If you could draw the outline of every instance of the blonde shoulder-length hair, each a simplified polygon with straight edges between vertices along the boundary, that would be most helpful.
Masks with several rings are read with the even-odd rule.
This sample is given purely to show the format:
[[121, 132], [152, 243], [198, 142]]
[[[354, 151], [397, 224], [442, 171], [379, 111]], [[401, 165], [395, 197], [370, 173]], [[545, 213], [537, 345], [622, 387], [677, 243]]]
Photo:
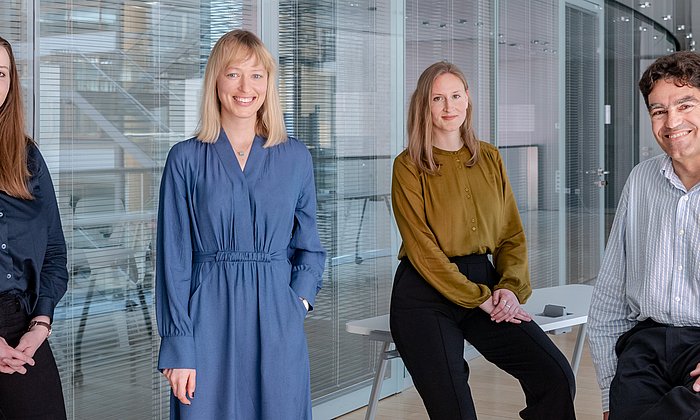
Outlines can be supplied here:
[[201, 141], [207, 143], [213, 143], [218, 139], [221, 128], [221, 104], [218, 97], [217, 86], [217, 79], [220, 73], [234, 61], [243, 61], [253, 55], [268, 73], [268, 80], [266, 97], [257, 115], [256, 134], [266, 138], [265, 147], [269, 147], [285, 142], [288, 137], [284, 123], [276, 81], [276, 63], [272, 56], [260, 39], [256, 35], [249, 31], [237, 29], [227, 33], [220, 38], [212, 49], [205, 71], [201, 104], [200, 109], [200, 120], [195, 135]]
[[[438, 77], [447, 73], [453, 74], [461, 80], [464, 85], [465, 91], [468, 91], [468, 85], [463, 73], [456, 65], [446, 61], [440, 61], [429, 66], [419, 77], [416, 88], [411, 98], [409, 107], [407, 128], [408, 132], [408, 153], [411, 160], [419, 170], [429, 174], [436, 174], [438, 167], [433, 155], [432, 126], [432, 118], [430, 106], [433, 84]], [[464, 165], [473, 167], [479, 160], [480, 144], [472, 125], [472, 104], [471, 99], [468, 95], [468, 103], [465, 120], [460, 129], [460, 136], [464, 144], [470, 151], [472, 156]]]

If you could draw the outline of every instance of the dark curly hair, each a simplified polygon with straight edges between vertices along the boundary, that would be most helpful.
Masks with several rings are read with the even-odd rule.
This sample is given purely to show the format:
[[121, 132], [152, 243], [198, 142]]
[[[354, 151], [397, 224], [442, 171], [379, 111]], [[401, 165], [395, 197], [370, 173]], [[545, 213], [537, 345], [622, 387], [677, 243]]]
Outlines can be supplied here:
[[700, 55], [694, 52], [686, 51], [679, 51], [659, 58], [645, 70], [639, 82], [639, 88], [644, 98], [646, 106], [649, 107], [648, 97], [657, 81], [662, 80], [674, 82], [678, 87], [687, 86], [700, 88]]

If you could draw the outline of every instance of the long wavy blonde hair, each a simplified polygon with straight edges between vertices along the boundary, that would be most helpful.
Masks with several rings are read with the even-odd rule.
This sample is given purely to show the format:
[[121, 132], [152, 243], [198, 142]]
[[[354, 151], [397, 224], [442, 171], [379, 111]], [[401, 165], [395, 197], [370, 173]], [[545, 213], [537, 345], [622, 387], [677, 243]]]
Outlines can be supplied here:
[[[422, 171], [429, 174], [435, 174], [438, 167], [433, 155], [432, 120], [430, 105], [433, 84], [438, 77], [447, 73], [453, 74], [461, 80], [466, 92], [469, 88], [466, 79], [460, 69], [455, 65], [446, 61], [440, 61], [429, 66], [420, 76], [415, 90], [410, 101], [407, 126], [409, 139], [408, 144], [408, 152], [409, 156], [416, 166]], [[465, 166], [473, 166], [478, 162], [480, 145], [472, 126], [472, 106], [471, 97], [468, 96], [468, 103], [465, 121], [460, 127], [460, 136], [464, 144], [470, 151], [472, 156]]]
[[265, 147], [270, 147], [288, 140], [276, 82], [276, 64], [274, 59], [262, 42], [256, 35], [249, 31], [237, 29], [227, 33], [220, 38], [215, 45], [208, 60], [205, 72], [200, 112], [200, 120], [195, 135], [199, 140], [208, 143], [214, 143], [218, 138], [221, 128], [221, 104], [218, 97], [217, 88], [217, 78], [221, 71], [235, 61], [243, 61], [253, 55], [268, 73], [268, 81], [266, 98], [257, 115], [256, 134], [266, 138]]

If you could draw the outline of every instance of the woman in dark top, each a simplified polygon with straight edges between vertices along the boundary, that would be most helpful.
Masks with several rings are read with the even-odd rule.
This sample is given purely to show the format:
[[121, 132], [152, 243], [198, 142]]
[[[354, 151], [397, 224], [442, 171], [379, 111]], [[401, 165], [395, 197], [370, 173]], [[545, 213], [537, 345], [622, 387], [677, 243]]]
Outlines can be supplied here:
[[28, 418], [53, 420], [66, 418], [60, 379], [54, 358], [47, 339], [50, 334], [54, 308], [66, 291], [68, 278], [66, 248], [54, 191], [50, 175], [43, 159], [34, 142], [25, 134], [23, 110], [19, 80], [11, 45], [0, 37], [0, 419]]
[[518, 379], [525, 393], [527, 407], [519, 413], [523, 419], [547, 419], [566, 420], [575, 418], [573, 400], [575, 388], [573, 374], [567, 360], [521, 306], [531, 294], [525, 236], [513, 193], [497, 148], [477, 139], [471, 124], [472, 107], [465, 78], [457, 67], [447, 62], [437, 62], [423, 72], [410, 102], [408, 123], [409, 147], [394, 161], [392, 189], [393, 210], [403, 243], [399, 253], [401, 262], [396, 272], [391, 301], [391, 332], [396, 345], [431, 418], [437, 420], [476, 419], [476, 413], [468, 383], [469, 369], [463, 358], [464, 340], [468, 340], [484, 357]]

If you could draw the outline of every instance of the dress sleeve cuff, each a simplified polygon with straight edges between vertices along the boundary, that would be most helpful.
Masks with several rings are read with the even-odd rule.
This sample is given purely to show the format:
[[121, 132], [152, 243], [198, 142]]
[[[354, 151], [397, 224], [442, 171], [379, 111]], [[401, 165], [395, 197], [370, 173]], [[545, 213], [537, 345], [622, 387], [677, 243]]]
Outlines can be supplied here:
[[161, 370], [168, 368], [181, 368], [196, 369], [194, 340], [192, 336], [167, 336], [162, 338], [160, 346], [158, 369]]
[[318, 291], [317, 285], [319, 284], [319, 276], [307, 266], [303, 265], [293, 267], [290, 286], [296, 293], [300, 297], [306, 298], [311, 308], [313, 308], [315, 302], [315, 298]]

